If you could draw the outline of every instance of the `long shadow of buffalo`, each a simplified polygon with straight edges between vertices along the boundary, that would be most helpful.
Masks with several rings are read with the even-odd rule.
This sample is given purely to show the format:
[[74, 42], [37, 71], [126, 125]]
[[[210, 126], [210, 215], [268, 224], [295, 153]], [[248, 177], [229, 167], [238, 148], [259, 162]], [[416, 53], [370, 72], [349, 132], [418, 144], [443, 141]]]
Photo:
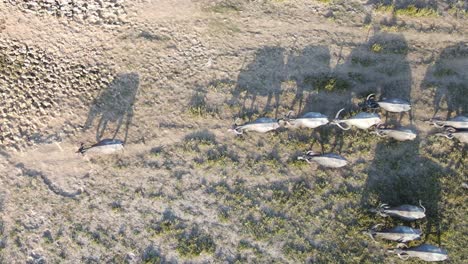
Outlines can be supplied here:
[[[368, 177], [365, 183], [361, 201], [364, 207], [372, 207], [384, 203], [394, 206], [405, 204], [418, 205], [420, 200], [427, 210], [426, 215], [425, 234], [434, 235], [440, 242], [440, 215], [439, 204], [441, 197], [441, 191], [440, 180], [447, 170], [425, 156], [423, 152], [424, 144], [418, 137], [416, 140], [408, 142], [398, 142], [390, 140], [383, 140], [376, 146], [374, 158], [367, 171]], [[353, 59], [362, 67], [370, 68], [363, 77], [367, 84], [378, 88], [376, 92], [380, 97], [399, 98], [411, 101], [411, 95], [412, 83], [411, 72], [407, 58], [408, 46], [404, 37], [398, 34], [378, 33], [361, 47], [359, 59]], [[401, 116], [399, 122], [394, 114], [391, 118], [384, 119], [388, 123], [393, 123], [397, 126], [401, 125]]]
[[[275, 110], [275, 117], [277, 116], [281, 93], [281, 84], [285, 79], [285, 74], [284, 55], [285, 49], [280, 47], [268, 46], [260, 49], [255, 52], [253, 61], [248, 64], [238, 75], [237, 84], [235, 88], [232, 92], [232, 100], [240, 103], [241, 107], [239, 115], [246, 116], [250, 118], [255, 114], [259, 112], [265, 113], [271, 110]], [[257, 101], [258, 97], [266, 97], [266, 103], [264, 109], [260, 110], [257, 105]]]
[[116, 76], [108, 88], [99, 94], [95, 99], [92, 106], [89, 111], [87, 119], [84, 126], [85, 131], [91, 128], [96, 119], [98, 119], [96, 130], [96, 140], [99, 141], [103, 138], [110, 122], [115, 124], [115, 128], [112, 134], [111, 138], [115, 138], [125, 123], [124, 142], [127, 140], [128, 133], [134, 114], [133, 106], [139, 86], [139, 75], [136, 73], [124, 73]]
[[468, 45], [465, 43], [458, 43], [444, 49], [439, 56], [433, 66], [428, 68], [423, 84], [423, 88], [431, 90], [435, 92], [435, 95], [433, 103], [434, 107], [434, 117], [438, 114], [440, 110], [444, 108], [444, 102], [446, 103], [447, 109], [447, 119], [459, 115], [468, 114]]

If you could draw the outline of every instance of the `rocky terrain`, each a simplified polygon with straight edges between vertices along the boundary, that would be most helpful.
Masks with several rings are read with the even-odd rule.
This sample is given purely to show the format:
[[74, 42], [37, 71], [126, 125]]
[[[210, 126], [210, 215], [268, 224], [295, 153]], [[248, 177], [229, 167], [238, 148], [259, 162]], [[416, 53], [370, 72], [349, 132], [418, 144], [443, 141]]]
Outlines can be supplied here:
[[[448, 250], [451, 263], [462, 263], [467, 253], [466, 144], [432, 135], [442, 131], [424, 121], [435, 116], [441, 119], [468, 114], [468, 6], [466, 1], [340, 0], [215, 0], [183, 0], [93, 1], [59, 0], [23, 1], [0, 1], [0, 263], [302, 263], [398, 263], [403, 261], [385, 251], [396, 244], [372, 241], [364, 231], [379, 222], [388, 227], [405, 223], [368, 212], [382, 203], [396, 205], [421, 201], [427, 209], [427, 218], [409, 225], [423, 229], [424, 238], [409, 245], [429, 243]], [[261, 117], [281, 118], [292, 110], [296, 116], [314, 110], [332, 117], [343, 107], [347, 117], [358, 111], [357, 105], [370, 93], [409, 100], [413, 107], [412, 113], [402, 117], [381, 113], [387, 124], [407, 126], [418, 131], [417, 140], [400, 143], [359, 130], [342, 131], [332, 126], [311, 130], [280, 130], [266, 134], [247, 133], [239, 137], [227, 131], [236, 121], [245, 122]], [[350, 165], [344, 169], [329, 170], [297, 161], [296, 157], [308, 150], [338, 153], [349, 160]], [[115, 137], [125, 141], [125, 152], [107, 156], [80, 155], [76, 152], [81, 143], [92, 144], [102, 139]]]
[[47, 15], [59, 17], [64, 17], [79, 22], [83, 22], [95, 24], [120, 24], [124, 23], [126, 14], [123, 0], [111, 0], [113, 1], [105, 0], [88, 1], [78, 0], [46, 0], [26, 1], [4, 0], [5, 3], [15, 7], [25, 12], [41, 15]]

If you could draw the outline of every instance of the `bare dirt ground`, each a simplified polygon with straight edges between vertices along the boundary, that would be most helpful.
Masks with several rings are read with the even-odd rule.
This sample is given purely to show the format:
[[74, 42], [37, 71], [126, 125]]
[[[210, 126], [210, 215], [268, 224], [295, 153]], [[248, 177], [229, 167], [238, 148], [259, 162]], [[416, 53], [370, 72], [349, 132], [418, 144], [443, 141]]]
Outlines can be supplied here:
[[[427, 209], [427, 219], [409, 225], [423, 229], [423, 241], [449, 250], [450, 263], [462, 263], [468, 253], [466, 176], [467, 148], [459, 142], [431, 135], [439, 131], [424, 121], [436, 115], [443, 119], [468, 113], [468, 7], [464, 1], [399, 1], [223, 0], [55, 1], [0, 1], [0, 263], [273, 263], [399, 263], [398, 258], [385, 252], [396, 244], [372, 241], [364, 231], [379, 222], [389, 227], [403, 223], [367, 212], [381, 203], [398, 204], [423, 202]], [[330, 127], [313, 130], [279, 131], [263, 135], [252, 133], [237, 137], [227, 131], [238, 117], [246, 121], [263, 116], [281, 118], [291, 110], [298, 114], [316, 110], [332, 117], [343, 106], [349, 114], [358, 110], [356, 106], [370, 92], [386, 97], [396, 97], [412, 101], [413, 114], [403, 116], [401, 123], [419, 131], [416, 141], [399, 143], [357, 130], [343, 131]], [[337, 170], [327, 170], [295, 161], [298, 154], [310, 150], [340, 153], [350, 161], [349, 167]], [[81, 142], [89, 144], [113, 136], [126, 141], [124, 153], [104, 157], [75, 154]], [[387, 123], [398, 123], [399, 116], [384, 116]]]

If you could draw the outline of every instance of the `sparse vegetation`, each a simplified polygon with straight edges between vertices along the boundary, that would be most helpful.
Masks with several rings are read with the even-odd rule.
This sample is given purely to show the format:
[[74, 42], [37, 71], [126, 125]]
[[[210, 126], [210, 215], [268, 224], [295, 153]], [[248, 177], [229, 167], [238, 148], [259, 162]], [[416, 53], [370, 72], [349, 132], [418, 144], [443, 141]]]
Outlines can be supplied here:
[[242, 10], [241, 5], [241, 1], [231, 0], [223, 0], [218, 2], [208, 9], [209, 10], [216, 13], [222, 13], [237, 12]]
[[456, 73], [453, 69], [447, 68], [439, 67], [435, 70], [434, 75], [434, 76], [439, 77], [451, 76], [456, 75]]
[[403, 9], [397, 9], [395, 12], [396, 15], [404, 16], [417, 17], [435, 17], [439, 15], [437, 11], [431, 8], [418, 8], [413, 5], [411, 5]]
[[142, 262], [146, 264], [156, 264], [163, 263], [166, 261], [165, 260], [160, 254], [159, 250], [152, 245], [149, 245], [143, 252], [143, 254], [141, 258]]
[[398, 16], [419, 17], [436, 17], [439, 15], [438, 11], [432, 8], [428, 7], [423, 7], [419, 8], [414, 5], [410, 5], [403, 7], [395, 7], [395, 5], [379, 5], [374, 9], [378, 12], [384, 12], [393, 13]]
[[[368, 67], [376, 64], [377, 63], [376, 59], [369, 56], [366, 57], [354, 56], [351, 59], [352, 63], [355, 64], [359, 64], [365, 67]], [[375, 47], [371, 47], [371, 49], [376, 48], [377, 50], [381, 50], [381, 46], [377, 46]], [[361, 76], [363, 75], [361, 74], [360, 74]]]
[[[3, 107], [0, 111], [0, 184], [5, 191], [0, 191], [0, 263], [178, 263], [391, 263], [401, 261], [384, 251], [397, 243], [373, 242], [365, 231], [381, 222], [387, 228], [407, 223], [424, 231], [423, 239], [410, 244], [430, 243], [448, 249], [451, 263], [463, 263], [466, 253], [466, 146], [432, 134], [443, 131], [422, 121], [435, 115], [441, 119], [467, 113], [467, 50], [461, 34], [467, 30], [459, 18], [465, 7], [461, 1], [451, 1], [445, 5], [416, 5], [416, 9], [395, 0], [393, 6], [379, 6], [383, 1], [318, 0], [252, 1], [242, 0], [160, 1], [124, 1], [129, 8], [127, 26], [78, 23], [65, 16], [59, 18], [42, 13], [36, 17], [33, 9], [7, 1], [0, 13], [8, 22], [0, 41], [0, 87]], [[290, 118], [317, 111], [333, 119], [338, 109], [345, 108], [343, 119], [363, 111], [356, 106], [370, 93], [376, 93], [378, 99], [394, 97], [411, 100], [414, 112], [412, 118], [378, 111], [386, 125], [409, 127], [418, 131], [417, 140], [410, 142], [398, 142], [356, 129], [342, 131], [331, 125], [313, 129], [280, 129], [264, 134], [249, 132], [239, 135], [227, 131], [239, 116], [239, 123], [249, 122], [261, 117], [282, 118], [292, 110]], [[394, 205], [406, 203], [417, 204], [420, 198], [427, 211], [427, 219], [411, 223], [383, 217], [368, 211], [382, 203]], [[74, 153], [80, 142], [95, 142], [97, 137], [125, 139], [125, 150], [117, 155], [101, 156], [82, 156]], [[126, 89], [106, 91], [117, 75], [109, 69], [138, 73], [139, 87], [129, 112], [120, 104], [105, 103], [119, 97], [131, 97], [132, 92]], [[296, 159], [307, 151], [339, 154], [349, 160], [349, 166], [339, 169], [327, 169]], [[35, 145], [16, 151], [6, 147], [15, 142], [27, 142]], [[86, 130], [84, 124], [87, 115], [97, 121]], [[96, 114], [88, 109], [93, 106], [104, 110]], [[98, 66], [88, 67], [87, 61], [95, 61]], [[59, 195], [76, 191], [73, 197]]]
[[189, 258], [198, 256], [203, 253], [212, 254], [215, 252], [216, 246], [213, 240], [210, 235], [198, 229], [198, 227], [193, 227], [189, 232], [185, 232], [179, 235], [178, 238], [177, 252], [183, 256]]
[[185, 136], [184, 141], [188, 144], [192, 143], [190, 142], [195, 142], [196, 144], [209, 145], [216, 144], [216, 139], [215, 135], [207, 130], [200, 130], [202, 131], [197, 131], [189, 134]]
[[375, 53], [380, 53], [384, 50], [383, 49], [382, 45], [381, 45], [377, 43], [373, 44], [371, 47], [371, 51]]
[[463, 19], [468, 17], [468, 11], [457, 7], [453, 7], [449, 9], [448, 12], [450, 14], [453, 16]]
[[181, 220], [172, 213], [172, 211], [167, 209], [163, 214], [163, 216], [161, 220], [157, 221], [153, 221], [151, 224], [151, 229], [157, 234], [171, 234], [175, 235], [180, 233], [180, 232], [185, 226]]
[[206, 117], [210, 116], [214, 117], [218, 114], [218, 110], [214, 108], [208, 106], [205, 97], [205, 92], [199, 91], [197, 91], [192, 97], [190, 102], [189, 105], [188, 111], [192, 116], [197, 117]]
[[394, 5], [388, 5], [380, 4], [378, 5], [373, 9], [377, 12], [391, 13], [394, 12], [394, 7], [395, 9]]
[[405, 42], [398, 38], [394, 39], [382, 40], [377, 39], [369, 44], [369, 50], [374, 53], [379, 54], [398, 54], [403, 55], [407, 54], [408, 50], [407, 44]]
[[323, 75], [319, 76], [306, 76], [304, 82], [311, 85], [318, 91], [333, 92], [338, 92], [347, 90], [351, 87], [350, 86], [349, 82], [345, 79], [335, 76], [326, 75]]

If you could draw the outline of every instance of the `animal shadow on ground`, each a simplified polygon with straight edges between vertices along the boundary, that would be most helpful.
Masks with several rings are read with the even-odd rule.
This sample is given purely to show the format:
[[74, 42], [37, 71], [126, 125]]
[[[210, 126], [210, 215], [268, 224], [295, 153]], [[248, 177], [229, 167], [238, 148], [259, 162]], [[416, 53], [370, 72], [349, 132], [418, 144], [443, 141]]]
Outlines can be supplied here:
[[447, 119], [451, 118], [457, 115], [464, 115], [468, 114], [468, 47], [467, 43], [458, 43], [458, 44], [445, 48], [440, 54], [433, 66], [428, 68], [423, 84], [423, 88], [433, 90], [435, 91], [434, 103], [434, 112], [433, 116], [435, 117], [444, 105], [445, 101], [447, 108]]
[[[378, 32], [364, 44], [354, 50], [347, 61], [346, 67], [353, 86], [359, 86], [358, 96], [364, 97], [372, 92], [382, 99], [387, 98], [397, 98], [406, 100], [411, 102], [411, 93], [412, 79], [410, 67], [406, 57], [408, 52], [408, 45], [403, 35]], [[405, 114], [394, 114], [385, 112], [386, 117], [384, 121], [398, 125]], [[409, 116], [410, 123], [414, 120], [410, 111]]]
[[[308, 45], [301, 50], [296, 52], [291, 52], [288, 57], [286, 68], [287, 76], [289, 81], [295, 82], [297, 89], [291, 104], [290, 109], [294, 110], [298, 117], [308, 112], [319, 112], [328, 116], [331, 118], [340, 109], [344, 107], [349, 109], [352, 105], [352, 96], [350, 83], [340, 67], [330, 68], [331, 57], [329, 47], [321, 45]], [[330, 135], [333, 135], [332, 151], [341, 150], [343, 144], [342, 139], [342, 131], [334, 127], [320, 127], [312, 132], [311, 137], [315, 138], [321, 145], [323, 151], [323, 145], [332, 142]]]
[[[296, 110], [299, 115], [304, 110], [312, 110], [310, 105], [305, 100], [305, 92], [312, 93], [318, 90], [321, 83], [325, 79], [327, 79], [331, 72], [330, 67], [330, 50], [325, 46], [310, 45], [305, 47], [300, 51], [296, 53], [291, 53], [288, 57], [286, 68], [288, 78], [287, 79], [296, 83], [297, 88], [296, 93], [290, 108]], [[296, 109], [296, 104], [299, 107]]]
[[136, 73], [123, 73], [117, 75], [106, 90], [102, 91], [94, 100], [93, 104], [89, 111], [87, 119], [84, 126], [84, 132], [93, 126], [95, 119], [99, 119], [96, 130], [96, 140], [100, 141], [103, 137], [108, 127], [109, 122], [117, 124], [111, 138], [115, 138], [119, 132], [125, 121], [125, 131], [124, 142], [126, 142], [130, 125], [131, 125], [134, 113], [133, 110], [133, 106], [139, 86], [139, 75]]
[[[384, 203], [394, 206], [405, 204], [418, 205], [420, 199], [427, 210], [427, 225], [424, 231], [427, 234], [436, 234], [440, 242], [439, 213], [438, 203], [441, 196], [440, 179], [446, 170], [430, 160], [420, 155], [420, 141], [417, 139], [409, 142], [399, 142], [384, 140], [377, 144], [373, 161], [368, 169], [368, 177], [365, 184], [362, 197], [362, 205], [368, 208]], [[408, 47], [403, 36], [396, 34], [378, 33], [368, 41], [366, 49], [368, 54], [374, 53], [366, 63], [360, 62], [362, 67], [370, 67], [364, 78], [369, 86], [379, 87], [377, 93], [383, 97], [404, 99], [410, 101], [411, 97], [411, 74], [409, 65], [406, 59]], [[399, 120], [393, 119], [387, 121], [400, 125], [401, 115]]]
[[419, 150], [421, 142], [417, 139], [410, 142], [399, 142], [379, 143], [376, 149], [374, 160], [368, 169], [368, 177], [363, 190], [362, 201], [364, 208], [377, 207], [380, 203], [384, 203], [394, 206], [405, 204], [419, 205], [419, 199], [426, 209], [427, 221], [424, 230], [425, 234], [430, 235], [435, 235], [440, 244], [440, 218], [438, 205], [441, 195], [440, 178], [448, 171], [429, 159], [421, 156]]
[[[267, 46], [256, 51], [252, 62], [242, 69], [238, 76], [236, 88], [232, 91], [232, 97], [231, 101], [241, 102], [241, 109], [237, 116], [245, 116], [251, 119], [254, 114], [259, 113], [264, 114], [274, 109], [276, 118], [278, 114], [278, 110], [280, 102], [281, 90], [281, 85], [285, 78], [284, 52], [284, 48], [271, 46]], [[257, 101], [258, 97], [267, 97], [264, 109], [260, 111], [257, 105]]]
[[217, 105], [212, 103], [208, 98], [208, 94], [210, 89], [216, 89], [220, 87], [230, 86], [234, 86], [235, 82], [233, 80], [225, 79], [221, 79], [215, 80], [209, 82], [205, 85], [198, 85], [196, 86], [188, 103], [189, 111], [194, 115], [202, 116], [207, 115], [216, 115], [220, 113], [219, 109]]

